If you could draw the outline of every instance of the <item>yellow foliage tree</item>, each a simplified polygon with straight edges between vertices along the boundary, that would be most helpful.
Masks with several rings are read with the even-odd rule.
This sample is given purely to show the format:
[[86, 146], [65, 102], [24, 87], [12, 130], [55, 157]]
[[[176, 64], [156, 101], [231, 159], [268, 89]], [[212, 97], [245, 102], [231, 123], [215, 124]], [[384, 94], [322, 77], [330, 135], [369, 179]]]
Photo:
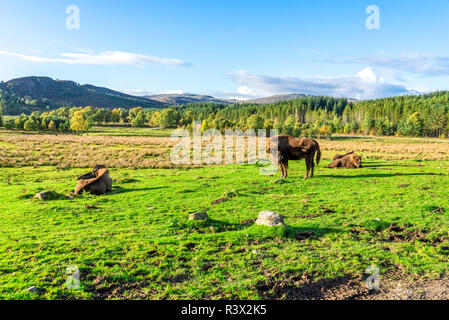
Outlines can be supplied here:
[[75, 132], [79, 135], [81, 135], [85, 132], [88, 132], [89, 130], [92, 126], [93, 121], [92, 120], [89, 116], [90, 115], [89, 110], [83, 109], [85, 110], [79, 110], [74, 112], [73, 116], [70, 120], [70, 126], [71, 130]]
[[332, 128], [328, 125], [323, 125], [319, 130], [320, 135], [324, 136], [329, 139], [332, 134]]

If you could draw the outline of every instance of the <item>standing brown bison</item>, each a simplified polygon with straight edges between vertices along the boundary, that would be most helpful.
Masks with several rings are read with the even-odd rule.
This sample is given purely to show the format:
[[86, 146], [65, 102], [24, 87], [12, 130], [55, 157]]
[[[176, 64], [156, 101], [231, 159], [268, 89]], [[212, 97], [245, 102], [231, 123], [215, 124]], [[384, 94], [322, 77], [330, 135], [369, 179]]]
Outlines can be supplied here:
[[362, 157], [358, 155], [353, 152], [351, 152], [345, 155], [337, 155], [334, 157], [334, 161], [330, 164], [329, 164], [327, 168], [332, 168], [332, 169], [336, 168], [357, 169], [362, 167]]
[[[298, 160], [305, 159], [307, 170], [306, 175], [304, 179], [308, 179], [310, 173], [310, 178], [313, 178], [315, 165], [314, 160], [315, 154], [317, 164], [318, 166], [321, 159], [321, 152], [320, 147], [317, 141], [309, 138], [296, 138], [289, 136], [282, 135], [274, 138], [271, 140], [270, 149], [271, 156], [276, 156], [275, 152], [277, 151], [277, 157], [281, 170], [281, 178], [287, 178], [288, 174], [288, 164], [289, 160]], [[273, 147], [277, 145], [277, 149]]]

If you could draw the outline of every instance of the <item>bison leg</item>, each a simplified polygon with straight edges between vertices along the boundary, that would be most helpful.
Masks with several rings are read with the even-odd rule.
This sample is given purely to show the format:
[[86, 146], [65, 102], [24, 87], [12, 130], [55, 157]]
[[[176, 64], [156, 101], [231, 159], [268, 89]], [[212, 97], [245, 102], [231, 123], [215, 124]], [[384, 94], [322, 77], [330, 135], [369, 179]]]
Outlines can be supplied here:
[[306, 165], [307, 169], [306, 174], [304, 178], [304, 180], [307, 180], [309, 176], [310, 170], [310, 158], [308, 155], [306, 158]]
[[309, 174], [311, 179], [312, 178], [314, 177], [314, 169], [315, 165], [313, 157], [313, 153], [312, 155], [308, 155], [306, 158], [306, 162], [307, 170], [306, 175], [304, 179], [305, 180], [307, 180], [309, 178]]
[[314, 176], [314, 172], [315, 164], [312, 156], [310, 161], [311, 171], [311, 176], [309, 177], [313, 178]]
[[283, 160], [280, 162], [281, 170], [281, 178], [287, 178], [288, 174], [288, 161]]

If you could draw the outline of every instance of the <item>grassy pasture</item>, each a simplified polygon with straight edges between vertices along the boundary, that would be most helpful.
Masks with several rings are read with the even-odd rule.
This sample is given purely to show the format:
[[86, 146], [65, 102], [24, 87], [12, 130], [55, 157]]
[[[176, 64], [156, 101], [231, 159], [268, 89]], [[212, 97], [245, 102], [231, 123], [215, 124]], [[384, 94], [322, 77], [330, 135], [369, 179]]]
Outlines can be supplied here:
[[[140, 162], [119, 164], [120, 159], [109, 157], [117, 153], [123, 158], [141, 157], [141, 153], [153, 148], [160, 159], [167, 155], [170, 145], [166, 137], [91, 136], [87, 137], [32, 135], [1, 135], [0, 141], [0, 298], [6, 299], [207, 299], [230, 299], [291, 298], [303, 286], [317, 283], [322, 279], [355, 279], [360, 282], [363, 273], [370, 264], [379, 266], [386, 282], [398, 277], [407, 278], [438, 279], [449, 271], [449, 194], [449, 146], [443, 142], [415, 142], [407, 140], [337, 138], [333, 141], [320, 141], [326, 160], [318, 167], [315, 179], [303, 181], [305, 166], [303, 162], [292, 163], [288, 180], [278, 184], [272, 183], [277, 177], [261, 176], [257, 165], [238, 165], [195, 168], [162, 169], [165, 165], [146, 161], [143, 167], [139, 167]], [[94, 160], [112, 166], [111, 175], [114, 180], [114, 192], [102, 197], [86, 195], [71, 200], [63, 197], [52, 201], [40, 201], [32, 198], [39, 191], [52, 190], [65, 195], [74, 189], [76, 179]], [[359, 170], [330, 170], [325, 168], [334, 153], [352, 150], [360, 151], [366, 158], [365, 167]], [[253, 221], [262, 210], [271, 210], [282, 214], [289, 227], [266, 228], [255, 226]], [[78, 266], [81, 274], [79, 291], [66, 289], [67, 266]], [[208, 222], [188, 222], [189, 213], [206, 211], [212, 219]], [[83, 158], [71, 158], [74, 151], [87, 151]], [[31, 285], [39, 289], [35, 292], [25, 292]], [[62, 161], [72, 165], [57, 167]], [[100, 147], [107, 151], [94, 153]]]
[[[97, 127], [89, 136], [41, 134], [7, 131], [0, 132], [0, 167], [43, 166], [55, 166], [59, 168], [90, 167], [101, 162], [111, 168], [175, 168], [170, 161], [170, 150], [178, 141], [170, 139], [170, 130], [153, 130], [142, 128]], [[428, 160], [449, 161], [449, 140], [434, 140], [390, 138], [381, 139], [369, 137], [362, 137], [340, 136], [330, 140], [319, 140], [324, 159], [332, 159], [335, 154], [354, 150], [366, 159], [393, 160]]]

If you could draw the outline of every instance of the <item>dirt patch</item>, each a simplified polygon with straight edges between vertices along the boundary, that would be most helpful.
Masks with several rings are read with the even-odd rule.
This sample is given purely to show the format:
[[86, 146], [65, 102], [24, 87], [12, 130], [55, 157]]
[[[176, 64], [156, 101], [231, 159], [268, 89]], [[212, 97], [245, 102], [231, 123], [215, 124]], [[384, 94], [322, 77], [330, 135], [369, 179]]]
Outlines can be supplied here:
[[151, 294], [143, 290], [148, 288], [149, 283], [145, 281], [133, 282], [120, 282], [108, 283], [110, 279], [106, 277], [100, 276], [94, 279], [93, 285], [87, 290], [95, 294], [95, 299], [101, 300], [118, 299], [145, 299], [152, 295]]
[[383, 232], [387, 241], [394, 242], [407, 242], [418, 241], [427, 243], [434, 244], [440, 243], [446, 241], [445, 237], [440, 237], [428, 238], [429, 230], [407, 230], [404, 228], [394, 224], [387, 229]]
[[438, 214], [445, 213], [445, 209], [441, 207], [437, 208], [431, 212]]
[[164, 277], [164, 282], [167, 282], [173, 284], [177, 284], [185, 282], [190, 277], [186, 274], [179, 274], [177, 275], [171, 275], [165, 278]]
[[225, 202], [230, 201], [230, 198], [223, 198], [216, 200], [211, 203], [211, 205], [215, 205]]
[[255, 219], [251, 219], [249, 220], [245, 220], [241, 222], [242, 225], [247, 226], [254, 224], [256, 220]]
[[390, 226], [382, 231], [380, 230], [370, 230], [363, 228], [356, 228], [349, 230], [355, 240], [360, 240], [363, 235], [372, 237], [384, 242], [398, 242], [402, 243], [419, 241], [431, 245], [435, 245], [449, 240], [446, 234], [435, 235], [431, 236], [429, 230], [423, 229], [412, 229], [413, 225], [406, 225], [400, 226], [396, 224], [391, 224]]
[[339, 277], [332, 279], [328, 278], [316, 279], [312, 276], [308, 274], [303, 275], [300, 277], [291, 277], [284, 280], [274, 280], [278, 277], [267, 274], [267, 282], [258, 286], [259, 293], [263, 299], [276, 300], [339, 300], [354, 299], [364, 294], [369, 294], [368, 290], [361, 285], [361, 278], [357, 279], [346, 276]]
[[415, 280], [410, 279], [386, 280], [382, 287], [382, 279], [381, 282], [381, 287], [380, 291], [370, 298], [380, 300], [445, 300], [449, 299], [449, 278], [445, 277], [437, 280], [421, 280], [423, 279]]
[[349, 275], [333, 278], [326, 278], [316, 279], [312, 276], [307, 274], [299, 277], [291, 277], [278, 280], [284, 276], [272, 275], [266, 272], [267, 281], [258, 285], [257, 288], [261, 298], [271, 300], [445, 300], [449, 299], [449, 278], [445, 277], [438, 280], [415, 280], [402, 275], [381, 275], [380, 282], [380, 288], [376, 291], [368, 290], [366, 286], [366, 275], [362, 275], [354, 277]]
[[296, 240], [301, 241], [303, 241], [314, 237], [315, 236], [315, 232], [313, 231], [309, 232], [302, 232], [295, 234], [295, 236]]
[[328, 208], [322, 207], [320, 207], [320, 208], [324, 214], [335, 213], [336, 213], [336, 211]]

